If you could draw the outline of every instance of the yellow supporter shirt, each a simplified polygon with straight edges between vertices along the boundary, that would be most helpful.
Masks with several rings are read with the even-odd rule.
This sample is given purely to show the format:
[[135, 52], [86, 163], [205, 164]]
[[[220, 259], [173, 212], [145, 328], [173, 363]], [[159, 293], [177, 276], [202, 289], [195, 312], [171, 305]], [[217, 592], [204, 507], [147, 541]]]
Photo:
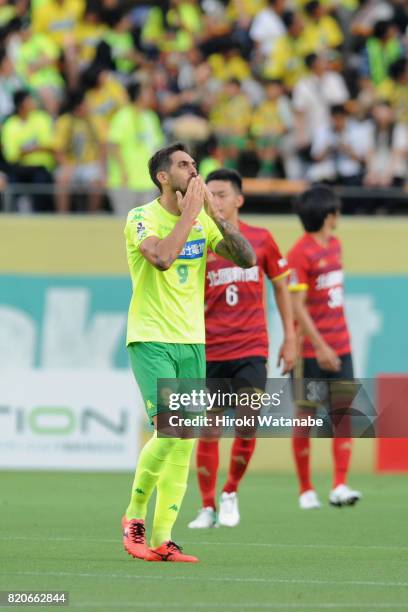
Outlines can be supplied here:
[[[46, 34], [38, 33], [33, 33], [31, 37], [23, 43], [17, 48], [16, 65], [17, 73], [34, 89], [38, 89], [44, 87], [52, 87], [60, 89], [64, 86], [64, 81], [58, 69], [57, 63], [61, 53], [61, 51], [57, 44]], [[36, 63], [43, 59], [46, 59], [52, 62], [50, 65], [39, 68], [36, 67]]]
[[57, 0], [48, 0], [39, 5], [39, 7], [32, 11], [32, 23], [34, 31], [43, 33], [49, 35], [56, 44], [61, 48], [69, 41], [74, 42], [74, 35], [75, 29], [84, 12], [85, 4], [84, 0], [63, 0], [60, 2]]
[[93, 118], [84, 119], [67, 113], [58, 118], [55, 128], [55, 140], [54, 145], [56, 150], [65, 154], [69, 161], [74, 164], [79, 165], [92, 163], [100, 160], [101, 156], [101, 137], [98, 131], [98, 125]]
[[251, 76], [251, 71], [248, 63], [241, 56], [234, 56], [228, 59], [224, 55], [216, 53], [209, 56], [208, 62], [212, 70], [213, 77], [218, 80], [225, 81], [232, 79], [236, 79], [243, 81]]
[[240, 94], [231, 99], [223, 95], [220, 100], [214, 107], [210, 114], [210, 124], [219, 131], [226, 133], [240, 135], [246, 134], [251, 120], [252, 109], [249, 100], [245, 94]]
[[75, 31], [75, 39], [77, 46], [79, 58], [81, 64], [87, 64], [91, 63], [95, 56], [97, 46], [104, 36], [108, 29], [107, 25], [102, 23], [95, 23], [84, 21], [82, 21], [77, 24]]
[[285, 131], [285, 125], [280, 115], [278, 100], [265, 100], [254, 110], [251, 121], [251, 133], [256, 136], [271, 135], [269, 134], [280, 135]]
[[396, 121], [408, 124], [408, 85], [398, 84], [391, 79], [387, 78], [376, 88], [377, 98], [381, 100], [388, 100], [395, 110]]
[[303, 77], [306, 72], [304, 61], [304, 57], [313, 51], [313, 47], [310, 42], [302, 36], [297, 38], [293, 38], [287, 35], [284, 35], [277, 40], [272, 54], [268, 59], [264, 67], [264, 76], [268, 79], [280, 79], [288, 89], [292, 89], [299, 79]]
[[5, 121], [1, 133], [1, 138], [4, 157], [10, 164], [19, 164], [29, 166], [43, 166], [50, 170], [54, 167], [55, 163], [54, 157], [52, 153], [44, 152], [35, 152], [24, 154], [25, 150], [34, 147], [41, 147], [52, 148], [53, 142], [53, 126], [52, 117], [47, 113], [39, 110], [31, 112], [26, 120], [21, 119], [18, 115], [14, 115]]
[[302, 35], [306, 40], [309, 46], [316, 52], [329, 48], [335, 48], [342, 44], [344, 38], [340, 27], [337, 21], [330, 15], [325, 15], [318, 21], [307, 20], [304, 31]]
[[148, 169], [148, 162], [152, 154], [164, 143], [164, 135], [162, 131], [159, 118], [155, 112], [150, 110], [139, 111], [134, 105], [128, 104], [117, 112], [110, 123], [108, 141], [119, 148], [126, 171], [128, 182], [126, 186], [122, 184], [121, 170], [114, 156], [110, 156], [108, 167], [108, 183], [111, 188], [127, 187], [135, 191], [145, 191], [153, 189], [154, 185], [151, 180]]
[[128, 99], [126, 91], [122, 84], [112, 76], [109, 76], [106, 81], [101, 87], [88, 90], [86, 95], [86, 99], [90, 112], [97, 120], [106, 138], [110, 122], [115, 113], [127, 103]]
[[256, 14], [263, 10], [267, 5], [267, 0], [230, 0], [228, 4], [226, 12], [227, 16], [231, 21], [235, 21], [243, 16], [252, 18], [256, 16]]

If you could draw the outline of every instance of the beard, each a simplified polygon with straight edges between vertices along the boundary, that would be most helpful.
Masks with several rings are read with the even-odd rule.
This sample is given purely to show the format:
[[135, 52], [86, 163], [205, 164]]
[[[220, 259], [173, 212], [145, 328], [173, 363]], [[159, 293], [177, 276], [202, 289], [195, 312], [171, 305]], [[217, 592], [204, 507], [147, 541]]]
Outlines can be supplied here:
[[171, 182], [171, 186], [173, 193], [177, 193], [175, 192], [178, 191], [184, 196], [186, 193], [189, 184], [192, 177], [189, 177], [186, 182], [172, 179]]

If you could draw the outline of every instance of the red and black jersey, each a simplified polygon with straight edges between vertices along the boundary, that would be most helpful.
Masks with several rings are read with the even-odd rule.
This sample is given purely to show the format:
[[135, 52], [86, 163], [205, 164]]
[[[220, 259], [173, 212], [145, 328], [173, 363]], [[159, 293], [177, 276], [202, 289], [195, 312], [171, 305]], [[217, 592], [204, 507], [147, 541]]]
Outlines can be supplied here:
[[[307, 291], [307, 299], [306, 304], [310, 315], [317, 329], [327, 344], [340, 356], [351, 352], [350, 339], [344, 311], [344, 294], [343, 283], [344, 275], [342, 266], [341, 243], [337, 238], [331, 237], [327, 245], [323, 246], [310, 234], [306, 233], [297, 242], [288, 254], [288, 263], [291, 269], [289, 291]], [[306, 336], [303, 340], [302, 357], [315, 357], [315, 350]]]
[[273, 281], [290, 273], [287, 264], [281, 254], [277, 245], [267, 229], [254, 227], [239, 221], [239, 230], [251, 244], [257, 256], [257, 262], [252, 268], [244, 269], [213, 253], [208, 253], [205, 292], [206, 353], [207, 361], [218, 361], [239, 359], [251, 356], [261, 356], [268, 357], [268, 339], [265, 312], [264, 293], [264, 273]]

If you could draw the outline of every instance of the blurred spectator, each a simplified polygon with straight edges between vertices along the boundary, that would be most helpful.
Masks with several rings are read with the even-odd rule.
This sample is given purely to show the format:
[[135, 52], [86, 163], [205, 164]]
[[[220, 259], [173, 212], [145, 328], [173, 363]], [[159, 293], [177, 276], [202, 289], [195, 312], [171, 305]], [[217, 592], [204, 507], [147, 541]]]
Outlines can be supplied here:
[[7, 116], [13, 112], [14, 108], [13, 97], [15, 92], [23, 87], [23, 81], [16, 75], [13, 64], [9, 57], [8, 57], [6, 49], [0, 47], [0, 126]]
[[250, 125], [252, 113], [252, 109], [247, 95], [242, 91], [240, 82], [235, 79], [231, 79], [224, 87], [214, 105], [210, 114], [210, 124], [218, 135], [220, 146], [225, 162], [226, 167], [237, 168], [239, 154], [246, 148], [248, 141], [248, 132]]
[[32, 22], [34, 31], [46, 34], [51, 38], [60, 49], [66, 49], [74, 44], [74, 35], [75, 29], [81, 18], [85, 10], [85, 4], [84, 0], [44, 0], [39, 4], [32, 6]]
[[201, 161], [199, 167], [199, 174], [205, 179], [209, 173], [223, 166], [223, 157], [216, 138], [212, 135], [204, 145], [200, 155]]
[[168, 11], [163, 11], [163, 9], [157, 6], [152, 7], [149, 12], [147, 19], [142, 31], [142, 43], [148, 47], [152, 48], [159, 51], [170, 52], [185, 52], [189, 50], [193, 47], [194, 37], [199, 34], [203, 23], [201, 11], [197, 0], [170, 0], [170, 7]]
[[19, 32], [20, 44], [15, 50], [16, 71], [19, 75], [36, 95], [40, 99], [44, 109], [53, 116], [57, 116], [65, 85], [60, 69], [60, 61], [61, 51], [57, 44], [46, 34], [32, 31], [27, 22], [21, 24]]
[[282, 152], [283, 137], [289, 130], [292, 124], [292, 117], [289, 100], [283, 94], [283, 88], [280, 81], [270, 81], [265, 84], [266, 99], [255, 110], [252, 116], [250, 130], [254, 140], [256, 149], [261, 162], [261, 166], [258, 175], [264, 177], [272, 177], [278, 175], [277, 162]]
[[89, 211], [94, 212], [100, 210], [102, 199], [102, 189], [104, 185], [104, 146], [99, 128], [87, 105], [84, 92], [76, 92], [71, 95], [66, 111], [58, 118], [55, 128], [55, 145], [56, 154], [59, 165], [56, 177], [57, 186], [56, 199], [57, 211], [61, 213], [70, 212], [70, 189], [89, 191]]
[[386, 0], [360, 0], [360, 6], [355, 15], [352, 22], [352, 30], [355, 35], [365, 37], [370, 35], [376, 22], [381, 21], [389, 21], [393, 18], [394, 10], [392, 4]]
[[397, 60], [402, 54], [402, 48], [401, 43], [397, 35], [397, 30], [393, 22], [379, 21], [374, 25], [373, 34], [367, 41], [363, 53], [361, 70], [362, 76], [371, 80], [375, 85], [379, 85], [386, 79], [388, 70], [391, 64]]
[[84, 85], [87, 90], [86, 99], [89, 110], [100, 126], [101, 131], [106, 137], [109, 127], [109, 123], [116, 112], [127, 103], [128, 99], [125, 87], [122, 85], [114, 73], [102, 66], [97, 64], [92, 64], [88, 69], [83, 76], [83, 81]]
[[124, 74], [131, 74], [135, 69], [137, 64], [141, 62], [141, 56], [135, 49], [133, 37], [131, 33], [132, 23], [128, 14], [119, 9], [111, 13], [108, 23], [109, 28], [105, 34], [104, 39], [111, 48], [113, 60], [117, 71]]
[[308, 177], [312, 182], [328, 181], [339, 184], [353, 186], [360, 185], [362, 181], [363, 167], [367, 151], [367, 142], [364, 125], [349, 117], [343, 105], [332, 106], [331, 113], [331, 122], [329, 126], [322, 126], [315, 131], [312, 144], [311, 155], [314, 162], [309, 169]]
[[[37, 110], [33, 99], [27, 90], [19, 90], [14, 95], [15, 114], [11, 115], [5, 122], [2, 129], [2, 147], [5, 160], [9, 164], [8, 177], [10, 183], [29, 184], [35, 186], [44, 184], [49, 185], [53, 182], [52, 173], [55, 166], [55, 159], [53, 147], [53, 128], [51, 116], [43, 111]], [[34, 191], [31, 198], [35, 212], [44, 212], [54, 210], [52, 196]]]
[[348, 91], [343, 77], [338, 73], [327, 70], [327, 63], [323, 56], [312, 54], [305, 59], [309, 71], [308, 75], [300, 79], [293, 90], [293, 107], [295, 114], [295, 136], [300, 154], [306, 164], [310, 161], [310, 148], [315, 132], [323, 126], [327, 128], [330, 123], [330, 106], [345, 103], [349, 97]]
[[312, 0], [305, 5], [306, 21], [304, 35], [309, 44], [314, 51], [318, 52], [333, 48], [339, 47], [343, 41], [343, 35], [339, 25], [335, 19], [326, 12], [324, 8], [318, 0]]
[[296, 12], [288, 11], [283, 14], [283, 20], [288, 31], [277, 39], [273, 51], [267, 59], [264, 68], [264, 76], [269, 79], [278, 79], [282, 80], [289, 92], [299, 80], [306, 72], [304, 58], [313, 52], [313, 48], [303, 35], [304, 31], [304, 23], [301, 17]]
[[132, 207], [143, 204], [153, 199], [157, 195], [157, 190], [151, 181], [148, 170], [148, 162], [151, 155], [165, 142], [159, 119], [156, 113], [150, 109], [150, 92], [148, 88], [143, 88], [138, 84], [133, 84], [128, 87], [129, 103], [117, 112], [111, 121], [108, 138], [109, 163], [108, 168], [108, 180], [109, 192], [113, 209], [116, 214], [126, 215]]
[[364, 179], [365, 185], [378, 187], [387, 186], [402, 186], [408, 177], [408, 125], [394, 122], [395, 117], [392, 109], [388, 103], [380, 102], [374, 106], [372, 113], [373, 121], [370, 128], [368, 139], [367, 172]]
[[76, 60], [75, 31], [78, 24], [85, 10], [85, 0], [45, 0], [38, 4], [34, 4], [32, 8], [32, 23], [34, 32], [49, 36], [63, 53], [66, 75], [67, 80], [71, 87], [76, 86], [78, 77], [78, 65]]
[[215, 78], [221, 81], [227, 81], [233, 79], [243, 81], [251, 76], [251, 69], [248, 62], [241, 56], [240, 51], [237, 47], [233, 47], [222, 53], [214, 53], [208, 58], [208, 62], [212, 70], [212, 73]]
[[256, 46], [257, 56], [261, 58], [266, 58], [272, 53], [276, 42], [278, 38], [285, 34], [286, 29], [282, 19], [286, 6], [286, 0], [268, 0], [267, 6], [254, 17], [249, 33]]
[[12, 2], [9, 0], [0, 0], [0, 27], [6, 26], [14, 19], [23, 17], [27, 12], [29, 4], [29, 0], [15, 0]]
[[389, 67], [389, 78], [380, 85], [378, 89], [378, 95], [383, 99], [389, 101], [395, 111], [395, 117], [397, 122], [408, 124], [408, 58], [400, 58]]
[[108, 30], [108, 25], [102, 21], [101, 13], [96, 0], [87, 1], [85, 12], [82, 18], [77, 25], [75, 32], [76, 53], [78, 58], [80, 70], [82, 70], [89, 66], [94, 61], [98, 45], [101, 41]]

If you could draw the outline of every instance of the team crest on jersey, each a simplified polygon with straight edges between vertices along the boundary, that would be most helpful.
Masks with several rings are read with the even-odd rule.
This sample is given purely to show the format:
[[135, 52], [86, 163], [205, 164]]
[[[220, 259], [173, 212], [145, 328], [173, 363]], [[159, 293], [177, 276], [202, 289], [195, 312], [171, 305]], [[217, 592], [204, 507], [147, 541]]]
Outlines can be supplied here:
[[140, 221], [137, 225], [137, 228], [136, 228], [138, 239], [141, 240], [146, 234], [146, 228], [144, 224]]
[[196, 219], [192, 227], [195, 231], [200, 232], [203, 230], [203, 227], [198, 219]]
[[281, 268], [283, 268], [287, 266], [287, 260], [284, 258], [282, 258], [278, 260], [278, 266]]

